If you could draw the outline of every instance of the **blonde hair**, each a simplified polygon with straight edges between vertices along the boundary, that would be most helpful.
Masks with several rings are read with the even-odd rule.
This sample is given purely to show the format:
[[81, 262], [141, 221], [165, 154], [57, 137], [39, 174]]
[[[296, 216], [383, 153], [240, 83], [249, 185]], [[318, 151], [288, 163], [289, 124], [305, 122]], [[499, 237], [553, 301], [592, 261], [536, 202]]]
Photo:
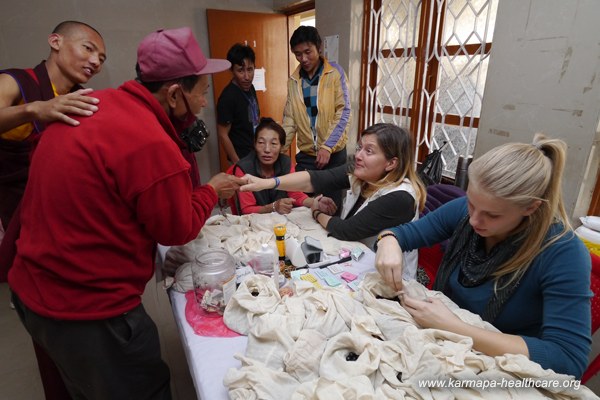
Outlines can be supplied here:
[[[534, 258], [543, 250], [568, 232], [571, 228], [564, 206], [561, 187], [563, 170], [565, 165], [567, 145], [563, 140], [549, 139], [539, 133], [534, 136], [533, 144], [510, 143], [494, 148], [472, 162], [468, 171], [470, 184], [493, 196], [509, 201], [518, 206], [527, 207], [537, 200], [541, 201], [540, 206], [530, 215], [524, 218], [516, 231], [523, 239], [522, 245], [511, 258], [494, 272], [496, 282], [504, 275], [513, 274], [507, 285], [524, 274]], [[546, 242], [546, 237], [551, 225], [556, 222], [562, 223], [563, 230]]]
[[363, 131], [361, 136], [368, 135], [375, 135], [378, 145], [382, 150], [387, 160], [397, 158], [397, 166], [386, 174], [376, 182], [371, 183], [358, 179], [356, 184], [360, 186], [361, 193], [366, 199], [379, 190], [388, 186], [397, 185], [406, 178], [410, 181], [415, 191], [416, 199], [416, 205], [418, 212], [424, 209], [426, 197], [426, 191], [425, 186], [418, 176], [414, 167], [414, 148], [412, 136], [406, 129], [387, 123], [378, 123], [367, 128]]

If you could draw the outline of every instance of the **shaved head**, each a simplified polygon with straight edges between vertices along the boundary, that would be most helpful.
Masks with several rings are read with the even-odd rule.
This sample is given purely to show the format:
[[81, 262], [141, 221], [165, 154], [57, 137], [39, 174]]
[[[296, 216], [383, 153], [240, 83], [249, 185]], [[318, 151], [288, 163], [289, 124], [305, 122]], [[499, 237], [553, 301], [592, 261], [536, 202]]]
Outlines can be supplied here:
[[85, 27], [92, 30], [97, 33], [101, 38], [102, 36], [96, 29], [89, 25], [85, 23], [77, 21], [63, 21], [56, 26], [52, 32], [58, 34], [66, 36], [68, 35], [78, 28]]
[[106, 59], [106, 50], [103, 38], [98, 31], [89, 25], [78, 21], [63, 21], [55, 27], [54, 31], [47, 37], [50, 50], [46, 65], [55, 85], [59, 84], [61, 90], [66, 93], [76, 84], [86, 83], [91, 77], [99, 72]]

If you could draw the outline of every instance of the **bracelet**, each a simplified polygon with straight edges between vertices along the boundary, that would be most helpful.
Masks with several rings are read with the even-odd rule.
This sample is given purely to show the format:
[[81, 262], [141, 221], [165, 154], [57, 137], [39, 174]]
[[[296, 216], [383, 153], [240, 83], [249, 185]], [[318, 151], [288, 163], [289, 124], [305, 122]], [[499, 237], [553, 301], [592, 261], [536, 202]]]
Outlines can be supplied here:
[[276, 212], [276, 202], [275, 200], [272, 204], [272, 211], [275, 212]]
[[280, 183], [280, 179], [277, 177], [272, 178], [275, 180], [275, 187], [274, 185], [273, 189], [277, 189], [279, 187]]
[[317, 221], [318, 223], [318, 216], [323, 212], [317, 209], [314, 209], [312, 213], [313, 219]]
[[374, 244], [374, 249], [377, 250], [377, 248], [379, 241], [385, 237], [389, 236], [393, 236], [397, 239], [396, 235], [394, 233], [390, 232], [387, 232], [379, 235], [378, 236]]

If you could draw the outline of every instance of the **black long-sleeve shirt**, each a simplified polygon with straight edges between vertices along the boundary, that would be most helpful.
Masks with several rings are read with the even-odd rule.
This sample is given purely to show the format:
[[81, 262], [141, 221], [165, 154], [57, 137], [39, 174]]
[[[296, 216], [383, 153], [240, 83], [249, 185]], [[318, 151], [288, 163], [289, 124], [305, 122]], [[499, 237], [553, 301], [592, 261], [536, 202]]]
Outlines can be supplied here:
[[[330, 235], [340, 240], [357, 241], [376, 235], [381, 231], [411, 221], [415, 214], [415, 201], [409, 192], [400, 190], [392, 192], [370, 202], [360, 212], [356, 212], [360, 205], [354, 207], [345, 219], [338, 217], [332, 217], [328, 222], [326, 228]], [[350, 188], [347, 164], [327, 170], [308, 170], [315, 193], [321, 193], [325, 190], [341, 190]], [[362, 204], [363, 198], [358, 203]]]

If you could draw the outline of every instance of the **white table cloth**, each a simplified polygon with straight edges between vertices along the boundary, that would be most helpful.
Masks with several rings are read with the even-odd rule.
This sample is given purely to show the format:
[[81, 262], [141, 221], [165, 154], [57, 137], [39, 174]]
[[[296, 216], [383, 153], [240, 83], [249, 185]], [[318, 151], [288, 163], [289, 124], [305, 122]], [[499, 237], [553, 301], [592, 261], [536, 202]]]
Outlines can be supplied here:
[[170, 295], [173, 311], [196, 391], [198, 399], [207, 400], [228, 400], [227, 389], [222, 382], [227, 369], [240, 367], [240, 362], [232, 357], [236, 353], [244, 353], [247, 342], [247, 337], [243, 336], [226, 338], [204, 337], [195, 334], [185, 317], [185, 309], [186, 301], [185, 294], [171, 290]]

